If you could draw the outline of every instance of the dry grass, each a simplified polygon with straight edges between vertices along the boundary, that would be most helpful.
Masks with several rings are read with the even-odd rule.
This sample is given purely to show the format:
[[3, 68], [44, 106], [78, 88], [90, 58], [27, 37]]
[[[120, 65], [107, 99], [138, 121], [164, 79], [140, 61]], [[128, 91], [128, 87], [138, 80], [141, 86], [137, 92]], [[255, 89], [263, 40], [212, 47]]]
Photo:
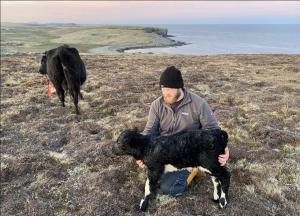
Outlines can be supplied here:
[[88, 79], [82, 90], [85, 100], [80, 102], [82, 118], [78, 124], [75, 120], [74, 108], [69, 99], [66, 108], [61, 107], [57, 97], [48, 98], [46, 94], [46, 85], [42, 76], [38, 74], [39, 56], [31, 55], [2, 57], [1, 64], [1, 215], [140, 215], [137, 211], [138, 204], [143, 194], [145, 171], [139, 170], [131, 158], [123, 157], [114, 157], [111, 152], [111, 145], [121, 131], [127, 128], [136, 126], [142, 130], [146, 122], [150, 103], [161, 94], [158, 87], [159, 74], [166, 66], [174, 64], [182, 70], [187, 88], [203, 96], [208, 100], [217, 116], [220, 124], [230, 134], [231, 159], [228, 165], [232, 173], [229, 206], [221, 211], [210, 199], [212, 195], [212, 185], [208, 176], [202, 177], [195, 181], [185, 194], [177, 199], [173, 199], [160, 195], [145, 215], [300, 215], [300, 181], [299, 177], [300, 143], [300, 84], [299, 55], [233, 55], [211, 56], [175, 56], [128, 54], [116, 55], [83, 55], [88, 73]]

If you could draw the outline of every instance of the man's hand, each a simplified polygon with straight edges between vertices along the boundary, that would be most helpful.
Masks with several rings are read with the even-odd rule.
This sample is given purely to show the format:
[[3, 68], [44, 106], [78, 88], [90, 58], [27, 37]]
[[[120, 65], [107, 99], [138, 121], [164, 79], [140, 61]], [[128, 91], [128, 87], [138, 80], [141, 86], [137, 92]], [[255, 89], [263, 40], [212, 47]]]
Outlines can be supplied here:
[[218, 160], [222, 167], [223, 166], [224, 166], [229, 158], [229, 149], [227, 146], [225, 149], [225, 154], [223, 154], [219, 155]]
[[143, 161], [141, 160], [137, 160], [136, 162], [139, 167], [141, 168], [145, 168], [145, 165]]

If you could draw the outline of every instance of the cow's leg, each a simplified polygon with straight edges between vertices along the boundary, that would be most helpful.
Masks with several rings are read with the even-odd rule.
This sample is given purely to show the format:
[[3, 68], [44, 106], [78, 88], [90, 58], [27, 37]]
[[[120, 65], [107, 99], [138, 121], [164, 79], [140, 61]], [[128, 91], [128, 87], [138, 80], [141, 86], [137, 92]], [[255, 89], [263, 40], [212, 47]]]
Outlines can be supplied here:
[[81, 115], [80, 114], [78, 106], [78, 92], [74, 92], [73, 102], [74, 102], [76, 113], [77, 115]]
[[80, 90], [80, 82], [78, 82], [76, 81], [74, 75], [75, 77], [74, 71], [70, 70], [63, 64], [62, 63], [63, 70], [65, 77], [69, 92], [70, 95], [73, 100], [74, 106], [75, 104], [75, 109], [77, 116], [80, 115], [79, 109], [78, 106], [78, 97]]
[[68, 86], [66, 81], [65, 79], [62, 83], [62, 88], [64, 89], [66, 96], [68, 93]]
[[156, 197], [156, 193], [159, 186], [158, 182], [164, 170], [164, 166], [160, 166], [162, 167], [156, 167], [155, 170], [150, 170], [149, 168], [148, 178], [145, 185], [145, 194], [143, 199], [141, 200], [140, 205], [140, 209], [141, 211], [145, 211], [147, 208], [149, 203], [149, 199], [153, 199]]
[[60, 100], [63, 107], [65, 107], [65, 92], [62, 86], [62, 83], [57, 82], [53, 82], [53, 84], [56, 90], [58, 96]]
[[72, 99], [75, 106], [76, 115], [80, 115], [79, 109], [78, 106], [78, 92], [74, 86], [70, 91], [70, 94]]
[[84, 100], [84, 98], [81, 92], [79, 92], [79, 96], [81, 100]]

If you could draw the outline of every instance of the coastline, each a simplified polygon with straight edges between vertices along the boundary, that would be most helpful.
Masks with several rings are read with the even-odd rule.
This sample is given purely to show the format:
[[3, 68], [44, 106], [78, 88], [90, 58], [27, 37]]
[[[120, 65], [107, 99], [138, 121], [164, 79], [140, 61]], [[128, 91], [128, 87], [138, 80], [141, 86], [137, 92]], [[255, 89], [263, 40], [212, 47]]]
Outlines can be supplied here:
[[170, 44], [162, 45], [158, 45], [154, 46], [156, 45], [150, 46], [152, 45], [146, 46], [148, 45], [142, 46], [132, 46], [124, 48], [120, 48], [115, 51], [121, 52], [124, 52], [128, 50], [142, 49], [153, 48], [157, 48], [172, 47], [183, 46], [189, 44], [184, 42], [179, 41], [175, 41], [174, 39], [174, 43]]
[[[210, 40], [202, 40], [198, 41], [193, 37], [189, 36], [191, 29], [185, 26], [182, 30], [182, 27], [166, 26], [151, 27], [143, 26], [101, 25], [90, 25], [62, 24], [51, 23], [47, 24], [10, 24], [4, 23], [1, 27], [1, 56], [17, 54], [27, 54], [42, 53], [48, 50], [59, 46], [63, 44], [67, 44], [78, 49], [80, 53], [106, 53], [132, 52], [143, 53], [164, 53], [202, 56], [200, 55], [243, 54], [298, 54], [299, 47], [290, 47], [295, 42], [291, 41], [287, 47], [283, 44], [276, 46], [276, 44], [265, 40], [259, 42], [255, 40], [248, 43], [244, 43], [240, 41], [225, 41], [213, 39], [209, 36], [211, 27], [202, 26], [203, 31], [195, 34], [201, 36], [206, 37]], [[288, 32], [298, 32], [287, 27]], [[169, 31], [177, 35], [168, 35]], [[281, 38], [286, 38], [286, 32]], [[221, 28], [216, 32], [222, 33]], [[234, 31], [228, 33], [234, 34]], [[205, 33], [207, 28], [208, 34]]]
[[[187, 43], [182, 41], [178, 41], [170, 38], [172, 38], [176, 37], [172, 35], [168, 35], [168, 29], [158, 28], [154, 28], [144, 27], [141, 29], [147, 33], [152, 33], [156, 34], [156, 36], [152, 42], [153, 43], [147, 44], [134, 44], [111, 46], [100, 47], [96, 47], [88, 50], [92, 53], [99, 54], [107, 52], [119, 52], [123, 53], [128, 50], [142, 49], [153, 48], [159, 48], [170, 47], [183, 46], [189, 44]], [[97, 50], [101, 51], [102, 52], [97, 52]]]
[[155, 33], [160, 36], [168, 40], [169, 42], [168, 44], [156, 45], [144, 45], [130, 46], [117, 49], [115, 50], [119, 52], [124, 52], [128, 50], [140, 49], [153, 48], [173, 47], [179, 46], [183, 46], [188, 44], [188, 43], [180, 41], [177, 41], [173, 39], [169, 39], [172, 37], [176, 37], [172, 35], [168, 35], [168, 29], [166, 33], [167, 34], [160, 34], [156, 32]]
[[[123, 52], [127, 50], [147, 48], [182, 46], [188, 44], [184, 42], [171, 39], [172, 35], [168, 35], [168, 29], [163, 28], [136, 26], [115, 26], [111, 25], [97, 26], [90, 26], [71, 24], [66, 25], [52, 24], [19, 24], [15, 23], [11, 24], [7, 23], [1, 26], [1, 56], [4, 56], [16, 54], [24, 54], [41, 53], [45, 51], [59, 46], [63, 44], [68, 44], [78, 49], [81, 53], [85, 52], [92, 53]], [[25, 37], [21, 35], [26, 35]]]

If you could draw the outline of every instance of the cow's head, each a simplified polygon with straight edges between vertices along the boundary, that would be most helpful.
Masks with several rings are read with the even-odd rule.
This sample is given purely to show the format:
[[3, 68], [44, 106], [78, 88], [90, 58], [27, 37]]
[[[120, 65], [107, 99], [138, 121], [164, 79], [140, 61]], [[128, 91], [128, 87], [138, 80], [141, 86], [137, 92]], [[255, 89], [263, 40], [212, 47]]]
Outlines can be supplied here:
[[41, 65], [39, 71], [40, 74], [47, 74], [47, 52], [45, 52], [42, 57], [41, 60]]

